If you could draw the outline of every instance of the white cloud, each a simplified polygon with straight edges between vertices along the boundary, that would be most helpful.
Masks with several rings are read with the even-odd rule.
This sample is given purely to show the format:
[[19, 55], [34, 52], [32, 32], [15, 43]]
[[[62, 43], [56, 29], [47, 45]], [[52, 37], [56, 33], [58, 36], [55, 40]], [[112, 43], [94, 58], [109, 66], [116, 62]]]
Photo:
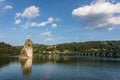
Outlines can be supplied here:
[[[49, 17], [47, 21], [39, 22], [41, 23], [27, 21], [24, 26], [25, 30], [26, 29], [30, 27], [42, 27], [52, 23], [55, 21], [57, 21], [59, 20], [55, 18], [55, 20], [53, 17]], [[18, 13], [18, 15], [19, 15], [19, 14]]]
[[26, 29], [30, 27], [31, 27], [31, 25], [30, 21], [27, 21], [23, 26], [24, 29]]
[[26, 38], [29, 39], [33, 36], [30, 35], [27, 35]]
[[5, 38], [5, 35], [1, 35], [0, 33], [0, 39], [3, 38]]
[[54, 41], [54, 38], [51, 38], [52, 34], [50, 31], [48, 31], [41, 33], [40, 35], [42, 38], [43, 36], [44, 42], [50, 42]]
[[108, 30], [111, 31], [115, 28], [112, 27], [109, 27]]
[[20, 24], [22, 21], [19, 19], [15, 21], [15, 24]]
[[[52, 22], [56, 20], [52, 18], [54, 17], [50, 17], [49, 19], [48, 17], [48, 20], [40, 23], [36, 23], [36, 25], [33, 25], [39, 27], [44, 26], [48, 25], [46, 24], [54, 23]], [[35, 24], [35, 23], [34, 22], [34, 24]]]
[[28, 7], [21, 13], [16, 13], [16, 17], [20, 17], [33, 18], [39, 16], [39, 7], [37, 7], [33, 5], [33, 6]]
[[21, 15], [21, 13], [16, 13], [16, 17], [20, 17]]
[[12, 9], [14, 7], [10, 5], [7, 5], [3, 8], [7, 10], [8, 9]]
[[6, 0], [0, 0], [0, 2], [4, 2]]
[[72, 15], [78, 18], [80, 18], [81, 21], [86, 24], [87, 27], [92, 29], [99, 28], [108, 28], [108, 30], [111, 30], [118, 25], [120, 25], [120, 4], [119, 2], [117, 3], [110, 2], [109, 0], [98, 0], [94, 2], [93, 2], [89, 5], [85, 5], [73, 10], [72, 13]]
[[56, 28], [58, 25], [54, 23], [54, 24], [51, 25], [52, 28]]
[[50, 42], [54, 41], [54, 38], [47, 38], [43, 41], [46, 42]]
[[52, 35], [51, 32], [44, 32], [39, 35], [41, 36], [51, 36]]

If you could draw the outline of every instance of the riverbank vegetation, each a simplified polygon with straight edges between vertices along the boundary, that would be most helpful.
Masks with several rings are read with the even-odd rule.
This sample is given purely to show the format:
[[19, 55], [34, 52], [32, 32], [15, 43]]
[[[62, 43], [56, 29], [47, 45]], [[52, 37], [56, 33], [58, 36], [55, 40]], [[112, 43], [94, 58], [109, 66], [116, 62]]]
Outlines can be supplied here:
[[13, 55], [17, 55], [19, 53], [20, 49], [21, 48], [16, 47], [6, 43], [2, 42], [0, 42], [0, 56], [4, 56]]
[[[37, 44], [33, 44], [33, 49], [34, 53], [39, 54], [41, 54], [52, 53], [50, 54], [55, 53], [62, 53], [60, 52], [64, 53], [68, 53], [81, 52], [108, 52], [112, 51], [115, 52], [119, 52], [120, 50], [120, 41], [90, 41], [86, 42], [75, 42], [67, 43], [52, 45]], [[12, 46], [9, 44], [3, 43], [5, 42], [0, 42], [0, 55], [18, 55], [20, 53], [21, 49], [22, 46]]]

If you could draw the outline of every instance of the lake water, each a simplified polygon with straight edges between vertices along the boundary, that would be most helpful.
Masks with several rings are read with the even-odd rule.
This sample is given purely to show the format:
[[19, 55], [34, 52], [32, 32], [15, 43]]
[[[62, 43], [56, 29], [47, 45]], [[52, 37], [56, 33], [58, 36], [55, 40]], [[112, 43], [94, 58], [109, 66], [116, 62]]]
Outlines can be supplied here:
[[20, 60], [19, 61], [18, 57], [0, 57], [0, 80], [120, 80], [120, 59], [118, 58], [103, 58], [85, 57], [72, 57], [53, 55], [40, 55], [42, 56], [37, 56], [32, 59]]

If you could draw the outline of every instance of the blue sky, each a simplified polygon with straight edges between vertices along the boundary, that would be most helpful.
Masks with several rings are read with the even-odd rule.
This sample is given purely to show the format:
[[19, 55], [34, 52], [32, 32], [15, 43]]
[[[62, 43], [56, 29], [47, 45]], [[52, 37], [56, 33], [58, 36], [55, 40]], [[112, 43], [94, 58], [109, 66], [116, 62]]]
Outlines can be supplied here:
[[118, 0], [0, 0], [0, 40], [13, 45], [23, 45], [25, 40], [29, 38], [34, 42], [32, 43], [47, 44], [56, 44], [70, 42], [81, 42], [85, 41], [112, 40], [120, 40], [120, 35], [119, 37], [120, 31], [120, 1]]

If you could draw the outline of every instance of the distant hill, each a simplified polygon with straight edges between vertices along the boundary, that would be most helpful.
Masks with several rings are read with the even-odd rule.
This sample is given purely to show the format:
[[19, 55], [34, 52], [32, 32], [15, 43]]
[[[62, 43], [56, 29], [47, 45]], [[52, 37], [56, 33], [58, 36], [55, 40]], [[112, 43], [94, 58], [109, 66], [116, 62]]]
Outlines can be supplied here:
[[120, 41], [89, 41], [87, 42], [75, 42], [67, 43], [52, 45], [48, 45], [34, 44], [34, 46], [33, 47], [35, 52], [38, 53], [42, 52], [43, 51], [49, 51], [56, 50], [58, 52], [91, 52], [106, 51], [104, 52], [113, 51], [120, 51]]
[[120, 41], [90, 41], [86, 42], [77, 42], [67, 43], [59, 44], [57, 45], [57, 49], [60, 51], [68, 50], [73, 52], [76, 51], [120, 51]]
[[[120, 51], [120, 41], [89, 41], [87, 42], [77, 42], [65, 43], [53, 45], [36, 44], [33, 44], [33, 52], [35, 53], [39, 53], [37, 54], [41, 53], [54, 52], [60, 53], [58, 52], [97, 52], [102, 51], [106, 52], [113, 51], [115, 52]], [[20, 53], [22, 46], [12, 46], [9, 44], [3, 43], [5, 42], [0, 42], [0, 55], [16, 55], [20, 54]]]
[[0, 56], [3, 55], [7, 55], [5, 56], [10, 55], [15, 55], [19, 53], [19, 49], [17, 49], [17, 47], [12, 46], [9, 44], [2, 42], [0, 42]]

